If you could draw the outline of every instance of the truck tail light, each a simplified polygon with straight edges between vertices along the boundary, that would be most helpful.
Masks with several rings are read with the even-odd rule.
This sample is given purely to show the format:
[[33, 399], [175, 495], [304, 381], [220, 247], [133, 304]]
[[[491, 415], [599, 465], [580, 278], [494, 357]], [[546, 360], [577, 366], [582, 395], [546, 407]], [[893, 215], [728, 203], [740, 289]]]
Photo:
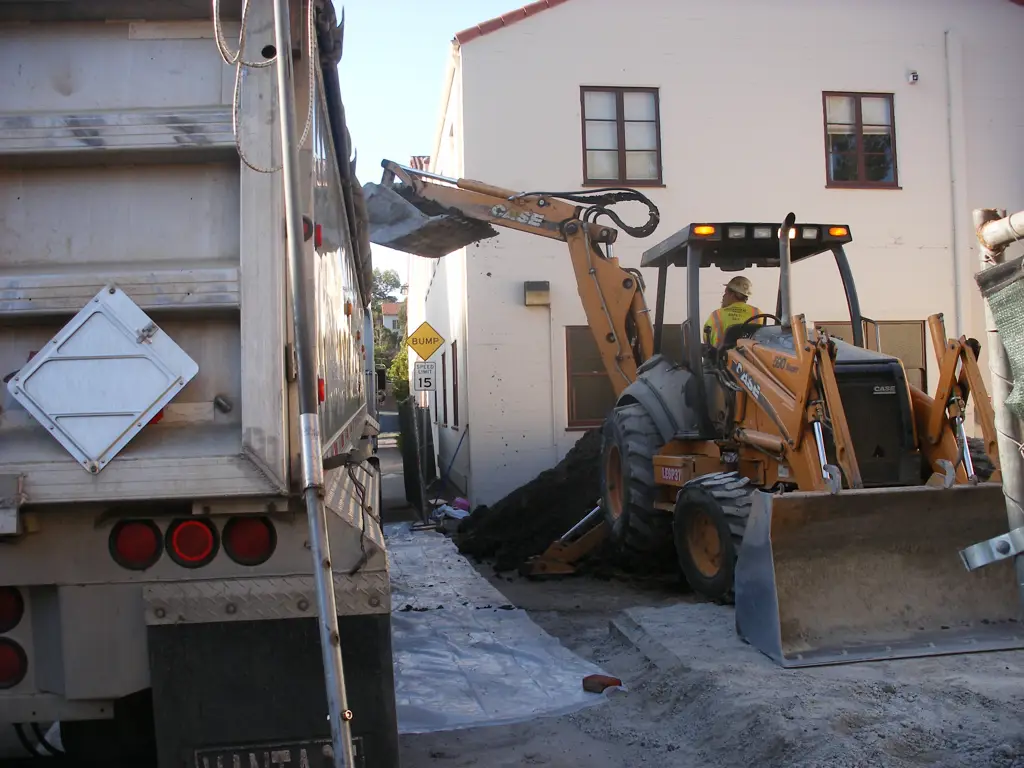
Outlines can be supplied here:
[[223, 547], [229, 558], [240, 565], [251, 566], [259, 565], [269, 560], [276, 548], [277, 541], [275, 528], [268, 518], [260, 516], [240, 516], [231, 518], [223, 528]]
[[121, 520], [112, 529], [109, 539], [109, 548], [112, 558], [121, 566], [130, 570], [146, 570], [159, 560], [162, 549], [162, 536], [160, 530], [151, 520]]
[[216, 556], [218, 548], [218, 537], [216, 528], [209, 520], [199, 519], [184, 519], [174, 521], [166, 532], [166, 547], [169, 555], [174, 562], [186, 568], [197, 568], [207, 565]]
[[24, 613], [24, 600], [19, 590], [13, 587], [0, 587], [0, 634], [13, 630], [22, 620]]
[[27, 672], [28, 660], [24, 650], [18, 643], [8, 638], [0, 638], [0, 690], [13, 688], [23, 680]]

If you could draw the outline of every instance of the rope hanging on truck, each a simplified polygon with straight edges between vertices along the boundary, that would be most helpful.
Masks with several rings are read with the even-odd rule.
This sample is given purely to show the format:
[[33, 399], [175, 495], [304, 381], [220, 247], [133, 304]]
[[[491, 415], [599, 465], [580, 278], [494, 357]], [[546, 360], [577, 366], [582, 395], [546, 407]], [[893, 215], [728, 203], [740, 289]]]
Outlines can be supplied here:
[[[606, 215], [613, 220], [618, 227], [632, 237], [640, 238], [647, 237], [655, 231], [660, 221], [660, 212], [652, 200], [637, 190], [624, 187], [608, 187], [591, 190], [572, 192], [528, 192], [515, 196], [522, 197], [536, 195], [557, 198], [589, 206], [584, 212], [582, 218], [586, 222], [593, 222], [601, 215]], [[634, 227], [626, 224], [610, 206], [622, 202], [640, 202], [647, 206], [649, 214], [648, 222], [639, 227]]]
[[[250, 0], [243, 0], [240, 17], [238, 48], [233, 54], [229, 49], [224, 35], [220, 14], [220, 0], [212, 0], [213, 22], [217, 47], [223, 61], [228, 65], [234, 65], [236, 69], [232, 105], [232, 125], [235, 144], [241, 160], [255, 172], [269, 174], [282, 170], [283, 165], [267, 168], [254, 164], [245, 154], [239, 137], [238, 118], [241, 96], [242, 68], [261, 69], [269, 67], [275, 63], [280, 52], [275, 51], [274, 55], [261, 61], [248, 61], [242, 57], [246, 41]], [[300, 148], [305, 144], [312, 126], [315, 94], [315, 73], [313, 63], [317, 45], [315, 21], [315, 0], [309, 0], [305, 36], [307, 40], [308, 74], [308, 105], [305, 124], [299, 143]]]

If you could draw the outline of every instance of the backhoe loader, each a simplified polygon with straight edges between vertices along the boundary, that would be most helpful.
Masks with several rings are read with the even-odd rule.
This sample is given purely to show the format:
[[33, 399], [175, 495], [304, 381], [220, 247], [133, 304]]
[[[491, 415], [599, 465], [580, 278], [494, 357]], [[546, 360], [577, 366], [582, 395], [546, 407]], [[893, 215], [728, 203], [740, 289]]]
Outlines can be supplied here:
[[[853, 239], [846, 225], [799, 223], [791, 212], [783, 222], [696, 222], [644, 252], [640, 266], [658, 271], [653, 322], [644, 294], [642, 272], [621, 267], [611, 252], [619, 231], [596, 221], [604, 214], [635, 238], [651, 235], [661, 218], [655, 205], [636, 190], [613, 188], [575, 193], [517, 192], [466, 179], [451, 179], [384, 161], [382, 182], [364, 185], [373, 243], [435, 259], [496, 233], [495, 225], [566, 241], [588, 321], [618, 399], [603, 425], [602, 522], [574, 542], [579, 525], [545, 554], [553, 571], [565, 571], [569, 561], [608, 537], [620, 553], [645, 560], [674, 558], [692, 589], [707, 599], [735, 603], [737, 632], [783, 667], [1024, 647], [1013, 577], [1000, 564], [976, 573], [965, 573], [958, 550], [1004, 532], [1005, 523], [991, 407], [978, 369], [976, 340], [947, 338], [940, 314], [928, 319], [941, 373], [933, 397], [909, 383], [901, 360], [868, 348], [856, 289], [844, 248]], [[776, 310], [729, 328], [716, 347], [699, 337], [700, 272], [711, 265], [728, 272], [754, 268], [779, 270]], [[803, 315], [791, 311], [790, 265], [828, 252], [834, 256], [847, 300], [853, 339], [851, 344], [807, 326]], [[686, 269], [687, 319], [675, 363], [662, 350], [669, 267]], [[980, 483], [963, 426], [966, 403], [973, 396], [993, 474]], [[651, 215], [644, 227], [627, 227], [609, 206], [628, 199], [647, 203]]]

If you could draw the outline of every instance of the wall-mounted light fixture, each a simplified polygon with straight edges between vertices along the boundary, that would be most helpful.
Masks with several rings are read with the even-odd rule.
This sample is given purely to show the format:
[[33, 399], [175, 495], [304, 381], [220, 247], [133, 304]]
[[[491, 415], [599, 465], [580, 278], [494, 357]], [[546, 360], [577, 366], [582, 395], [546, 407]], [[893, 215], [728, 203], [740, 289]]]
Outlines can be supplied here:
[[527, 306], [550, 306], [550, 285], [549, 281], [524, 281], [524, 304]]

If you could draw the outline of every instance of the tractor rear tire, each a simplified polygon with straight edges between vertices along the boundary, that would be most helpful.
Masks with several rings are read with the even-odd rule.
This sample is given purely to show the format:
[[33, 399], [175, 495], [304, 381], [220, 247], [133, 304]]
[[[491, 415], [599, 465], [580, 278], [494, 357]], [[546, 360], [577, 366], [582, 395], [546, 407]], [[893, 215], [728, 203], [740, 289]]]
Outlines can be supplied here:
[[984, 440], [979, 438], [967, 437], [969, 451], [976, 474], [981, 482], [987, 482], [995, 470], [995, 466], [986, 453], [985, 444]]
[[652, 459], [663, 443], [655, 424], [641, 404], [630, 404], [613, 409], [605, 421], [602, 433], [601, 497], [603, 513], [609, 528], [609, 539], [613, 550], [624, 566], [641, 570], [673, 570], [674, 553], [671, 514], [654, 508], [656, 492]]
[[679, 566], [693, 591], [709, 600], [729, 604], [734, 603], [734, 583], [735, 567], [751, 509], [753, 493], [756, 489], [747, 478], [739, 476], [736, 472], [710, 474], [695, 479], [682, 488], [678, 496], [673, 516], [673, 533]]

